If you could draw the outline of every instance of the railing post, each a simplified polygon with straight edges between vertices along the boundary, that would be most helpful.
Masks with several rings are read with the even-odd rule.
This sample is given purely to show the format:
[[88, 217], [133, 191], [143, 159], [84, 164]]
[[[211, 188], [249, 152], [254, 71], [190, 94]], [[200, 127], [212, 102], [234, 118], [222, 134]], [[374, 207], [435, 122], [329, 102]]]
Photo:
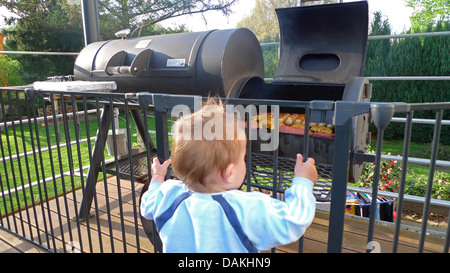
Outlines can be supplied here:
[[[370, 218], [369, 223], [368, 240], [367, 238], [368, 245], [372, 240], [373, 236], [377, 203], [378, 186], [380, 173], [381, 156], [383, 139], [384, 130], [390, 122], [393, 116], [395, 109], [393, 104], [378, 103], [380, 104], [373, 104], [371, 108], [371, 112], [373, 121], [378, 130], [377, 136], [376, 159], [374, 173], [374, 178], [372, 188], [372, 199], [369, 216]], [[367, 253], [371, 251], [371, 249], [366, 249]]]
[[435, 165], [437, 158], [441, 128], [441, 124], [443, 116], [443, 109], [437, 111], [436, 116], [436, 123], [434, 129], [431, 154], [430, 159], [430, 167], [428, 175], [427, 186], [425, 197], [425, 201], [423, 209], [422, 218], [422, 222], [421, 233], [418, 252], [422, 253], [424, 249], [426, 234], [427, 225], [430, 212], [430, 205], [431, 197], [433, 189], [433, 183], [435, 171]]
[[342, 249], [344, 223], [345, 211], [346, 195], [348, 175], [348, 167], [350, 147], [351, 125], [351, 118], [349, 118], [341, 124], [335, 124], [335, 147], [333, 159], [333, 169], [331, 193], [330, 216], [329, 220], [328, 243], [328, 247], [327, 252], [332, 253], [340, 253]]
[[333, 158], [333, 171], [331, 193], [330, 216], [329, 220], [328, 241], [327, 252], [332, 253], [340, 253], [342, 249], [344, 225], [346, 197], [350, 156], [351, 148], [350, 144], [352, 133], [352, 121], [354, 116], [370, 112], [370, 103], [358, 103], [347, 101], [337, 101], [335, 104], [335, 115], [334, 119], [335, 131], [335, 146]]
[[163, 100], [165, 95], [153, 94], [153, 98], [155, 109], [155, 120], [156, 136], [157, 156], [161, 163], [169, 158], [169, 148], [168, 129], [167, 120], [168, 116], [167, 109], [164, 108], [164, 104]]
[[408, 165], [408, 161], [410, 146], [411, 137], [412, 129], [412, 125], [413, 111], [409, 111], [407, 114], [407, 120], [405, 128], [405, 132], [403, 148], [401, 181], [399, 186], [396, 212], [399, 217], [396, 217], [395, 223], [395, 227], [393, 241], [393, 247], [392, 252], [397, 254], [400, 233], [401, 219], [401, 214], [403, 210], [403, 205], [404, 195], [406, 183], [406, 176]]

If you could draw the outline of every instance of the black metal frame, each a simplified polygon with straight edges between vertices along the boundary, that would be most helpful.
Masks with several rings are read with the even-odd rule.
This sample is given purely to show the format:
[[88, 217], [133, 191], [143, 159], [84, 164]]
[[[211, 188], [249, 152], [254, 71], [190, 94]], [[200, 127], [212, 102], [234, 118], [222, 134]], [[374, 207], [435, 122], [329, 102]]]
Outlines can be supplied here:
[[[84, 106], [85, 121], [87, 121], [87, 107], [90, 103], [97, 110], [98, 124], [97, 139], [93, 147], [88, 140], [90, 159], [88, 174], [85, 176], [80, 169], [83, 198], [77, 214], [70, 216], [75, 222], [63, 220], [63, 214], [71, 211], [66, 202], [57, 208], [61, 227], [59, 233], [63, 234], [62, 225], [77, 225], [73, 230], [80, 234], [80, 226], [83, 222], [89, 229], [89, 211], [92, 204], [95, 212], [98, 208], [95, 188], [97, 175], [102, 171], [104, 178], [108, 174], [116, 175], [119, 194], [121, 200], [120, 185], [124, 177], [119, 168], [119, 163], [130, 164], [128, 180], [133, 184], [139, 182], [132, 167], [135, 163], [136, 157], [145, 157], [147, 171], [149, 174], [151, 158], [156, 155], [162, 160], [169, 158], [169, 131], [168, 120], [171, 109], [178, 104], [186, 105], [191, 109], [207, 98], [192, 96], [140, 93], [119, 94], [111, 93], [94, 93], [48, 92], [19, 88], [1, 88], [0, 93], [5, 94], [9, 104], [18, 104], [13, 97], [19, 98], [19, 93], [24, 93], [28, 103], [25, 109], [19, 109], [17, 115], [28, 114], [27, 120], [7, 121], [5, 112], [6, 104], [2, 101], [0, 106], [3, 119], [1, 123], [8, 136], [13, 132], [14, 143], [0, 141], [0, 146], [3, 162], [0, 166], [9, 171], [6, 161], [10, 159], [12, 164], [13, 154], [19, 140], [17, 133], [23, 134], [28, 128], [33, 139], [31, 142], [33, 151], [24, 155], [25, 165], [18, 163], [21, 172], [0, 179], [10, 185], [5, 188], [1, 183], [0, 191], [18, 195], [18, 186], [25, 187], [32, 182], [26, 182], [24, 173], [35, 170], [39, 182], [47, 175], [51, 176], [50, 182], [56, 185], [58, 170], [53, 166], [58, 159], [61, 167], [61, 148], [63, 144], [73, 142], [67, 135], [56, 144], [57, 155], [50, 152], [51, 174], [45, 174], [42, 165], [42, 152], [37, 125], [36, 110], [33, 102], [38, 97], [48, 96], [50, 103], [55, 104], [54, 94], [62, 99], [62, 126], [68, 131], [68, 111], [65, 107], [64, 102], [78, 103]], [[343, 245], [346, 197], [349, 162], [351, 157], [376, 162], [376, 168], [380, 168], [383, 131], [395, 113], [407, 113], [407, 121], [405, 129], [404, 158], [408, 157], [412, 123], [412, 116], [415, 111], [432, 110], [437, 111], [429, 177], [429, 181], [433, 180], [443, 110], [450, 110], [450, 103], [420, 104], [388, 103], [371, 103], [336, 101], [317, 101], [307, 102], [272, 100], [230, 99], [225, 103], [247, 105], [276, 105], [282, 107], [295, 107], [305, 109], [313, 122], [322, 122], [326, 119], [335, 125], [335, 140], [334, 163], [326, 172], [332, 172], [332, 182], [325, 185], [331, 187], [329, 194], [331, 199], [327, 252], [341, 252]], [[293, 159], [279, 157], [276, 151], [272, 154], [254, 154], [248, 144], [247, 151], [247, 175], [245, 184], [248, 189], [270, 190], [275, 197], [282, 195], [285, 183], [293, 177], [285, 172], [295, 164]], [[111, 120], [113, 107], [123, 108], [126, 116], [127, 132], [130, 136], [130, 117], [137, 121], [138, 130], [148, 147], [144, 153], [121, 158], [116, 153], [113, 163], [106, 164], [103, 154], [106, 139], [105, 134], [111, 126], [115, 129]], [[47, 248], [57, 252], [55, 238], [59, 236], [55, 232], [52, 221], [45, 220], [47, 216], [42, 215], [44, 233], [36, 235], [31, 232], [32, 228], [25, 223], [32, 221], [30, 213], [24, 217], [21, 212], [17, 216], [11, 211], [7, 212], [14, 219], [0, 217], [0, 226], [17, 234], [30, 234], [29, 240]], [[350, 148], [352, 133], [352, 121], [356, 116], [371, 113], [372, 119], [378, 130], [378, 138], [375, 158], [363, 153], [354, 153]], [[73, 157], [75, 150], [68, 149], [67, 153], [71, 156], [71, 165], [66, 180], [73, 185], [76, 171], [73, 165], [78, 160], [81, 167], [79, 128], [75, 127], [75, 141], [78, 157]], [[40, 220], [36, 212], [38, 206], [46, 214], [51, 214], [44, 205], [53, 193], [39, 192], [39, 200], [32, 199], [32, 204], [25, 203], [25, 207], [32, 206], [36, 224]], [[156, 149], [150, 137], [146, 120], [150, 110], [154, 111], [156, 130]], [[52, 115], [44, 114], [43, 120], [46, 127], [46, 134], [49, 135], [49, 122], [53, 120], [54, 130], [57, 135], [58, 115], [52, 105]], [[403, 166], [397, 212], [402, 211], [403, 197], [407, 160], [403, 160]], [[430, 212], [431, 187], [429, 182], [426, 196], [423, 214], [427, 217]], [[395, 226], [393, 252], [397, 251], [401, 221], [396, 219]], [[139, 213], [137, 209], [133, 210], [137, 246], [139, 251]], [[375, 213], [371, 213], [369, 221], [368, 243], [372, 241], [375, 224]], [[427, 224], [424, 220], [418, 251], [423, 252], [426, 236]], [[159, 239], [146, 222], [140, 219], [151, 242]], [[88, 248], [80, 242], [82, 252], [94, 252], [94, 247], [89, 236]], [[379, 178], [375, 176], [372, 196], [379, 195], [377, 188]], [[139, 200], [132, 185], [133, 205], [137, 208]], [[449, 252], [449, 229], [447, 229], [446, 240], [443, 251]], [[123, 251], [114, 249], [111, 236], [111, 252], [126, 252], [125, 238]], [[64, 201], [68, 192], [64, 189], [54, 194], [64, 195]], [[71, 234], [69, 238], [61, 238], [64, 245], [73, 239]], [[21, 211], [25, 208], [19, 204], [11, 204]], [[373, 202], [370, 209], [374, 212], [377, 204]], [[35, 159], [34, 169], [29, 154]], [[160, 245], [156, 244], [155, 251], [161, 251]], [[271, 179], [271, 184], [259, 183]], [[100, 247], [100, 252], [104, 251], [104, 241]], [[112, 225], [110, 221], [108, 228], [112, 234]], [[74, 114], [74, 123], [78, 123], [78, 118]], [[131, 151], [131, 142], [127, 141], [127, 146]], [[64, 177], [64, 171], [60, 169], [60, 177]], [[3, 203], [10, 202], [2, 196]], [[263, 167], [255, 170], [255, 164]], [[72, 198], [77, 199], [76, 195], [72, 191]], [[303, 141], [308, 142], [308, 133]], [[298, 251], [302, 251], [302, 240]], [[95, 213], [97, 224], [99, 215]], [[110, 209], [107, 203], [108, 218]], [[308, 150], [303, 153], [308, 157]], [[36, 161], [39, 157], [41, 166]], [[46, 143], [50, 147], [50, 139]]]

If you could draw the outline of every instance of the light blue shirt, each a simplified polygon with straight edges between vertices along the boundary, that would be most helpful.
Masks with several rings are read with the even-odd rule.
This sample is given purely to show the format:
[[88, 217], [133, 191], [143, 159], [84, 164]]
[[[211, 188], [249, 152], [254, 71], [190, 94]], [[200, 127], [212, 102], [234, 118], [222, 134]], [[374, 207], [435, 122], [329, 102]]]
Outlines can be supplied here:
[[[312, 223], [315, 212], [315, 198], [312, 193], [313, 183], [305, 178], [295, 177], [290, 188], [285, 191], [285, 202], [281, 201], [259, 192], [246, 192], [235, 190], [211, 194], [194, 192], [178, 206], [173, 215], [164, 225], [159, 232], [163, 245], [163, 252], [182, 252], [186, 253], [203, 252], [211, 253], [216, 252], [226, 253], [231, 252], [247, 252], [219, 203], [213, 200], [212, 195], [222, 195], [231, 206], [235, 212], [242, 229], [253, 245], [260, 251], [267, 250], [276, 246], [288, 244], [296, 241], [303, 235], [307, 227]], [[148, 190], [143, 196], [141, 204], [141, 215], [147, 219], [154, 219], [166, 211], [180, 195], [189, 191], [182, 181], [175, 180], [169, 180], [163, 183], [157, 182], [151, 183]]]

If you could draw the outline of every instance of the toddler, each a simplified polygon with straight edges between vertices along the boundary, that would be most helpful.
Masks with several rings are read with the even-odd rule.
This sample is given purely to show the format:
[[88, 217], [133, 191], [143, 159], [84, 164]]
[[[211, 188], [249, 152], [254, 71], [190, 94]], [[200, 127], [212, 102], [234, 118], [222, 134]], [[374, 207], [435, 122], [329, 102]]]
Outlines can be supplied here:
[[[267, 250], [273, 247], [294, 242], [301, 237], [314, 218], [315, 210], [315, 199], [312, 193], [314, 183], [317, 179], [317, 172], [314, 159], [309, 158], [305, 163], [301, 154], [297, 155], [292, 186], [285, 191], [285, 202], [281, 201], [259, 192], [244, 192], [239, 190], [245, 178], [246, 170], [245, 156], [246, 152], [246, 144], [245, 131], [240, 121], [226, 113], [223, 106], [211, 100], [199, 111], [181, 118], [175, 123], [171, 158], [161, 164], [157, 158], [152, 159], [151, 179], [148, 191], [143, 194], [141, 205], [141, 213], [145, 218], [154, 220], [163, 244], [163, 252], [257, 252]], [[213, 118], [222, 118], [224, 126], [216, 126], [213, 139], [207, 137], [197, 140], [192, 136], [199, 125], [204, 129]], [[175, 174], [180, 180], [164, 180], [170, 163]]]

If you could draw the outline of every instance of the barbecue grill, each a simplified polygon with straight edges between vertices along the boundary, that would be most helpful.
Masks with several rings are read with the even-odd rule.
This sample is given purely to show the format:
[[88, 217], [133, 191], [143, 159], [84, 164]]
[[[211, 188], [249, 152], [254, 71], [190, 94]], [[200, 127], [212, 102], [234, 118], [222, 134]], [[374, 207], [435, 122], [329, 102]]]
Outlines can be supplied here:
[[224, 30], [214, 30], [202, 32], [170, 34], [168, 35], [116, 40], [91, 43], [81, 51], [75, 62], [74, 75], [76, 80], [101, 81], [116, 81], [118, 92], [138, 92], [143, 91], [155, 93], [184, 94], [208, 96], [209, 95], [218, 95], [222, 97], [237, 97], [245, 84], [251, 79], [264, 77], [264, 64], [259, 42], [250, 30], [243, 28]]
[[[74, 75], [76, 80], [95, 81], [116, 81], [118, 92], [140, 92], [199, 95], [204, 97], [218, 95], [224, 98], [240, 98], [303, 101], [323, 100], [332, 101], [370, 101], [371, 87], [367, 79], [362, 77], [364, 69], [368, 27], [368, 6], [366, 1], [357, 2], [277, 9], [281, 36], [279, 65], [273, 80], [269, 83], [264, 82], [264, 63], [260, 45], [253, 33], [245, 28], [165, 35], [128, 39], [122, 35], [122, 39], [91, 43], [81, 51], [75, 62]], [[309, 142], [309, 155], [315, 158], [318, 163], [332, 165], [334, 145], [333, 137], [320, 137], [312, 135]], [[360, 151], [364, 151], [370, 142], [370, 136], [368, 132], [369, 118], [367, 114], [355, 118], [353, 124], [352, 155]], [[299, 134], [280, 132], [279, 156], [295, 159], [295, 153], [303, 151], [303, 135]], [[363, 164], [356, 162], [352, 156], [349, 177], [349, 181], [357, 181]], [[252, 149], [258, 153], [259, 141], [254, 141]], [[280, 112], [300, 111], [298, 109], [280, 108]], [[332, 124], [332, 112], [325, 119]]]
[[[263, 99], [307, 101], [320, 100], [343, 101], [370, 101], [371, 93], [371, 86], [366, 78], [362, 77], [364, 69], [368, 28], [368, 7], [366, 1], [352, 3], [323, 5], [277, 9], [281, 36], [279, 64], [275, 75], [271, 83], [265, 83], [257, 79], [250, 81], [242, 91], [240, 97]], [[311, 136], [309, 143], [310, 156], [314, 157], [318, 163], [333, 164], [334, 141], [332, 138]], [[364, 151], [370, 142], [370, 135], [368, 131], [370, 117], [363, 115], [353, 119], [352, 152]], [[279, 156], [295, 157], [297, 151], [303, 151], [303, 136], [280, 132]], [[349, 181], [358, 181], [363, 166], [356, 162], [352, 156], [349, 177]], [[295, 109], [281, 109], [280, 112], [289, 112]], [[254, 145], [252, 149], [257, 149], [259, 145]]]
[[[314, 101], [340, 101], [369, 102], [371, 95], [371, 86], [366, 78], [362, 77], [364, 69], [368, 27], [368, 6], [366, 1], [357, 2], [277, 9], [281, 37], [279, 66], [274, 77], [269, 84], [264, 79], [264, 63], [260, 45], [253, 32], [244, 28], [164, 35], [127, 39], [126, 32], [120, 32], [121, 39], [91, 43], [82, 50], [75, 61], [74, 79], [78, 81], [95, 82], [115, 82], [118, 92], [133, 93], [142, 92], [208, 96], [219, 96], [223, 98], [235, 98], [305, 102]], [[264, 172], [272, 167], [271, 161], [276, 161], [280, 175], [278, 186], [291, 179], [289, 172], [293, 171], [296, 153], [308, 151], [308, 155], [315, 158], [319, 167], [319, 175], [331, 181], [334, 152], [334, 137], [280, 130], [276, 159], [259, 150], [261, 140], [252, 141], [252, 161], [260, 166], [252, 166], [252, 179], [257, 182], [265, 177], [271, 179], [273, 174]], [[97, 138], [93, 154], [94, 162], [88, 174], [86, 185], [86, 194], [79, 209], [79, 219], [85, 219], [91, 205], [101, 157], [106, 139], [106, 132], [112, 120], [110, 106], [105, 105], [101, 122], [104, 134]], [[355, 156], [364, 150], [370, 142], [368, 128], [370, 117], [366, 114], [353, 118], [352, 129], [349, 181], [358, 181], [362, 168], [362, 161], [355, 161]], [[161, 252], [161, 243], [152, 222], [141, 218], [145, 232], [156, 248]], [[150, 146], [146, 149], [155, 151], [150, 139], [146, 140], [145, 123], [138, 110], [130, 110], [140, 134]], [[317, 112], [311, 109], [311, 121], [333, 123], [335, 109]], [[306, 109], [281, 107], [280, 112], [303, 114]], [[326, 191], [316, 193], [316, 198], [325, 195], [325, 200], [330, 197]], [[310, 146], [303, 147], [304, 142]]]

